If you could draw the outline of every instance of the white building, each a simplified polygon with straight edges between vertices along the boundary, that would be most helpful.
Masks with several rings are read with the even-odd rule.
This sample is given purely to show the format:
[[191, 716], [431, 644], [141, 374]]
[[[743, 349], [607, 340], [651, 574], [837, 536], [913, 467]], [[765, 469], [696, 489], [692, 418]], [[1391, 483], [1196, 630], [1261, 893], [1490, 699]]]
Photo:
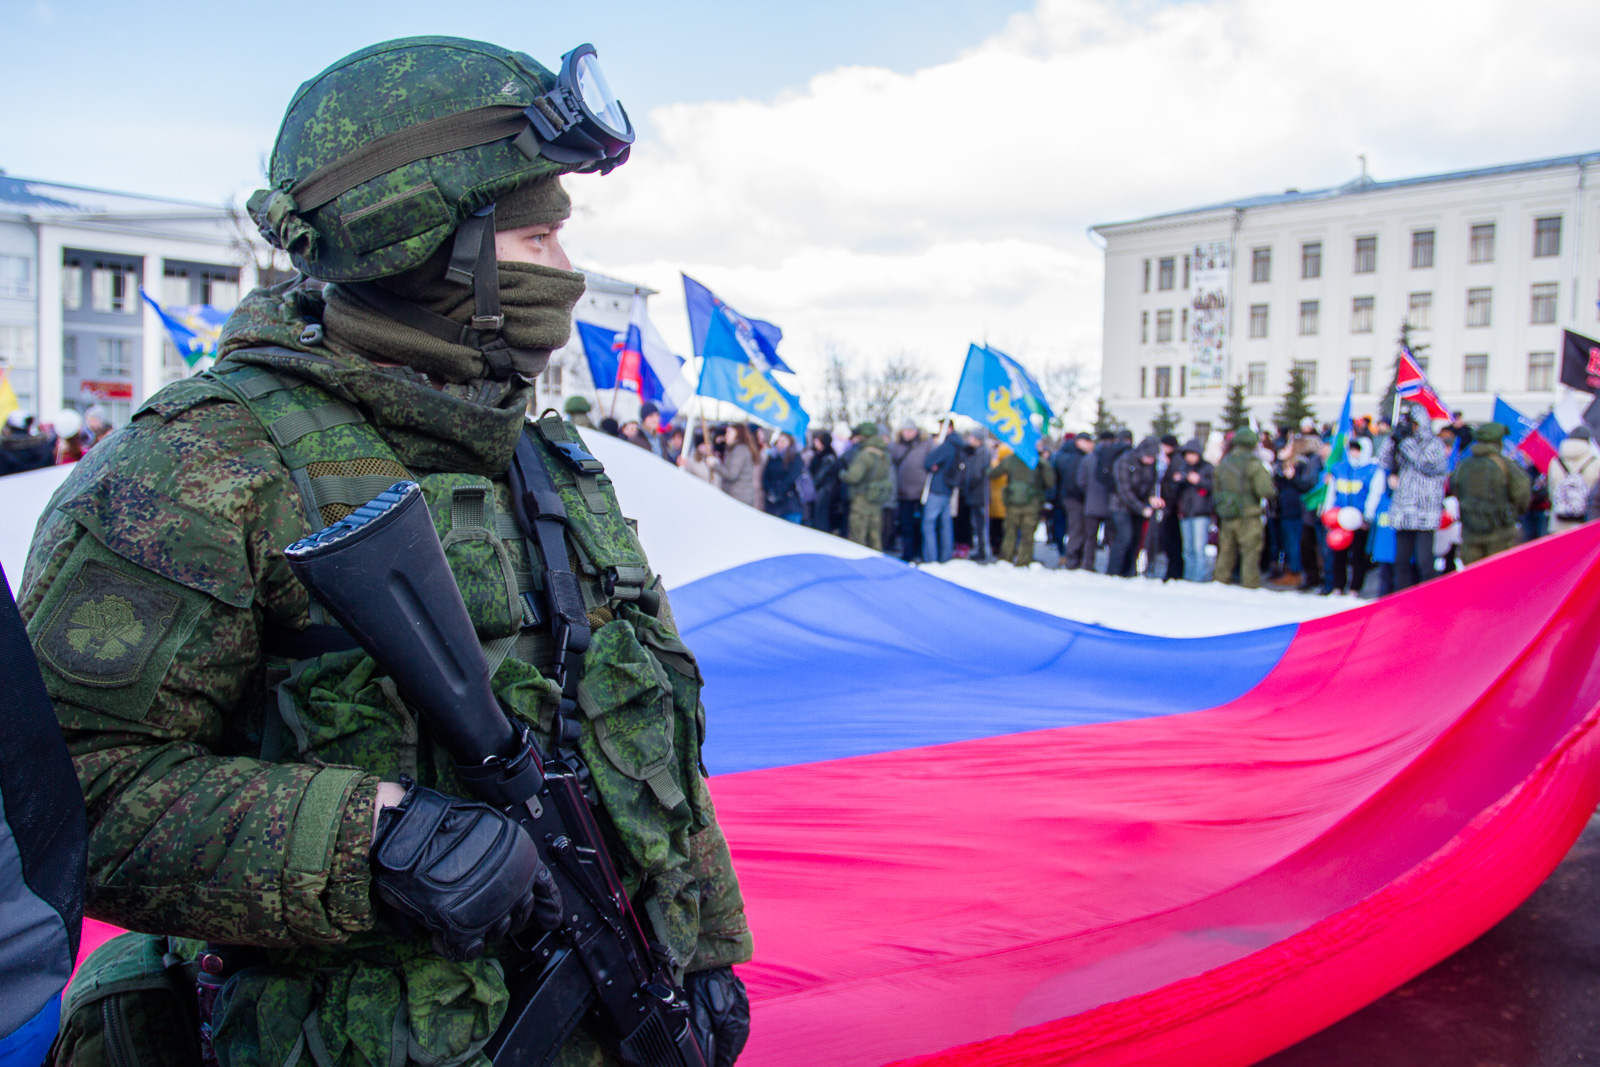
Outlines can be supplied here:
[[124, 423], [139, 402], [162, 385], [189, 372], [154, 312], [139, 296], [140, 287], [167, 307], [207, 303], [229, 310], [256, 281], [254, 266], [226, 209], [216, 206], [125, 194], [11, 177], [0, 172], [0, 369], [5, 369], [23, 409], [47, 417], [65, 407], [83, 408], [98, 403], [106, 407], [114, 424]]
[[[24, 410], [47, 418], [63, 408], [106, 407], [113, 424], [121, 425], [148, 395], [191, 372], [171, 343], [158, 316], [139, 295], [141, 287], [165, 307], [210, 304], [226, 312], [259, 281], [253, 232], [223, 207], [125, 194], [7, 176], [0, 170], [0, 362]], [[652, 296], [655, 290], [586, 270], [587, 289], [575, 310], [575, 317], [620, 331], [626, 328], [634, 294]], [[559, 408], [566, 397], [580, 392], [598, 405], [577, 334], [557, 353], [538, 382], [539, 405]], [[617, 405], [637, 412], [637, 400], [626, 395]]]
[[1296, 365], [1312, 384], [1312, 404], [1322, 420], [1336, 418], [1349, 378], [1355, 378], [1354, 412], [1374, 413], [1389, 383], [1402, 321], [1410, 323], [1430, 380], [1446, 402], [1473, 419], [1488, 418], [1495, 393], [1531, 415], [1557, 403], [1562, 327], [1593, 335], [1600, 323], [1600, 185], [1587, 182], [1600, 153], [1387, 182], [1362, 177], [1337, 188], [1304, 193], [1297, 190], [1093, 228], [1106, 241], [1102, 389], [1109, 410], [1136, 430], [1146, 428], [1164, 400], [1184, 417], [1182, 434], [1215, 422], [1228, 383], [1245, 383], [1253, 416], [1268, 422]]

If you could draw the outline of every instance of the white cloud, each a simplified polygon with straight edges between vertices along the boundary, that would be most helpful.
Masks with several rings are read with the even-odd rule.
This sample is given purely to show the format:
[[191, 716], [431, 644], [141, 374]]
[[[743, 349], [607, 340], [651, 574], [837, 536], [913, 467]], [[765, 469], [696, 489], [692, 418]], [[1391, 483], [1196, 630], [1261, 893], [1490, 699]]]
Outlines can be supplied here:
[[1600, 28], [1600, 6], [1584, 0], [1551, 0], [1536, 6], [1479, 1], [1353, 0], [1335, 5], [1256, 0], [1144, 5], [1105, 0], [1044, 0], [953, 62], [907, 74], [854, 66], [818, 74], [803, 91], [767, 101], [736, 100], [660, 108], [650, 116], [660, 135], [610, 177], [569, 181], [580, 212], [569, 231], [569, 248], [582, 263], [661, 288], [655, 317], [670, 341], [687, 348], [678, 269], [696, 276], [748, 314], [771, 319], [786, 328], [785, 354], [802, 373], [816, 366], [824, 339], [837, 339], [865, 353], [915, 352], [952, 385], [967, 343], [984, 337], [1033, 361], [1100, 358], [1100, 255], [1085, 226], [1279, 189], [1337, 184], [1355, 175], [1357, 152], [1368, 154], [1375, 177], [1388, 178], [1595, 149], [1585, 75]]

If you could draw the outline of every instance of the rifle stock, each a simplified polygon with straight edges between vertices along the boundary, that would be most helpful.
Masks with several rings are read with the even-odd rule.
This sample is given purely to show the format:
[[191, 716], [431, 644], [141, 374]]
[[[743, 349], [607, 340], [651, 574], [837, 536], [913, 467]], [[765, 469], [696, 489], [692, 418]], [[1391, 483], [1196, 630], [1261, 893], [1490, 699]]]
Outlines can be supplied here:
[[690, 1026], [687, 998], [652, 952], [574, 769], [563, 760], [542, 758], [527, 730], [509, 719], [491, 689], [487, 663], [416, 482], [400, 482], [351, 515], [286, 549], [285, 557], [299, 580], [390, 677], [433, 736], [446, 748], [475, 795], [517, 821], [536, 843], [562, 894], [565, 914], [561, 928], [541, 935], [512, 937], [514, 952], [505, 960], [511, 1001], [505, 1020], [485, 1048], [496, 1067], [544, 1067], [584, 1018], [594, 1016], [602, 1043], [630, 1067], [706, 1067]]

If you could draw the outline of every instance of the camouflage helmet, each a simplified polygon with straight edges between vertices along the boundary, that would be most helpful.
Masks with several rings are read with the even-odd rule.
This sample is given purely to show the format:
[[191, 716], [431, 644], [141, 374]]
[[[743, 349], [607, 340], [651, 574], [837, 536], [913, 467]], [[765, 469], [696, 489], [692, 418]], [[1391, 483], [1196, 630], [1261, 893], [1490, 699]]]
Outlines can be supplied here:
[[397, 274], [422, 265], [469, 218], [515, 188], [536, 179], [568, 171], [608, 171], [626, 159], [633, 128], [593, 63], [594, 50], [587, 44], [567, 54], [559, 77], [525, 54], [486, 43], [448, 37], [411, 37], [378, 44], [346, 56], [301, 86], [290, 103], [272, 152], [268, 189], [257, 191], [247, 209], [268, 242], [289, 252], [301, 273], [329, 282], [364, 282]]
[[587, 398], [581, 395], [574, 395], [566, 399], [563, 406], [563, 412], [570, 415], [587, 413], [591, 411], [591, 405]]

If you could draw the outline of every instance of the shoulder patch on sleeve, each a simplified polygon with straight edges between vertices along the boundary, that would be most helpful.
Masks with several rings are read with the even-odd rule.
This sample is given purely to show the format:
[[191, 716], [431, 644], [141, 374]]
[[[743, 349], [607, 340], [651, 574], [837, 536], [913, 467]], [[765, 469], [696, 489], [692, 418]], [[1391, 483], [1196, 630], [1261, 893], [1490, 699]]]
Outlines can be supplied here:
[[134, 722], [142, 720], [175, 653], [191, 633], [206, 604], [204, 595], [148, 572], [116, 556], [90, 536], [81, 539], [29, 625], [30, 635], [52, 696], [69, 699]]

